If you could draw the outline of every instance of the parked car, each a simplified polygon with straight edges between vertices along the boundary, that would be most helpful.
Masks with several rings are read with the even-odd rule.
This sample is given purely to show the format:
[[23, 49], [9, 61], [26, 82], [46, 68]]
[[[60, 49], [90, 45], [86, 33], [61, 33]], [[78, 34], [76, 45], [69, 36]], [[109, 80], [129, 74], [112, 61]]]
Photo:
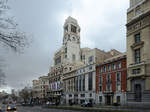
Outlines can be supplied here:
[[16, 111], [17, 109], [15, 104], [11, 103], [10, 102], [7, 106], [7, 111]]
[[83, 107], [93, 107], [93, 104], [89, 102], [85, 102], [80, 105]]
[[22, 103], [22, 106], [35, 106], [31, 103]]

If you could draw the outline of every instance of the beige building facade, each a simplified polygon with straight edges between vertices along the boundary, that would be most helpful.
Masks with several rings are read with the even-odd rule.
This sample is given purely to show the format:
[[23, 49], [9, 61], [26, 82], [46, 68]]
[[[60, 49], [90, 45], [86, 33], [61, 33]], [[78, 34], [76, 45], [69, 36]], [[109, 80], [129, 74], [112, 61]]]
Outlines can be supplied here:
[[127, 67], [128, 71], [127, 82], [127, 89], [128, 93], [127, 98], [128, 104], [140, 104], [150, 105], [150, 0], [130, 0], [130, 7], [127, 12], [127, 25], [126, 23], [127, 29]]
[[104, 62], [104, 60], [113, 56], [120, 54], [121, 53], [115, 50], [111, 50], [110, 52], [106, 52], [98, 49], [96, 48], [92, 49], [88, 48], [81, 48], [81, 54], [80, 52], [81, 61], [77, 63], [74, 63], [74, 65], [71, 65], [71, 64], [66, 67], [64, 67], [63, 76], [63, 90], [64, 94], [65, 104], [75, 103], [76, 104], [81, 104], [86, 101], [86, 102], [97, 103], [96, 85], [96, 66], [99, 62], [100, 63]]
[[87, 100], [88, 101], [94, 103], [96, 103], [96, 64], [101, 63], [106, 59], [117, 55], [121, 53], [116, 50], [112, 49], [111, 51], [107, 52], [101, 50], [96, 48], [92, 49], [88, 48], [81, 48], [80, 45], [80, 35], [81, 29], [79, 25], [77, 20], [69, 16], [65, 21], [63, 28], [64, 32], [63, 37], [63, 43], [61, 48], [55, 52], [54, 57], [54, 66], [52, 66], [48, 75], [49, 79], [49, 86], [48, 97], [52, 102], [63, 103], [68, 104], [72, 102], [73, 103], [80, 104]]
[[41, 76], [41, 78], [40, 76], [38, 80], [34, 80], [32, 81], [33, 85], [32, 90], [33, 94], [33, 98], [37, 98], [42, 99], [47, 97], [47, 92], [49, 87], [49, 83], [48, 76]]
[[40, 98], [41, 96], [40, 97], [41, 88], [39, 82], [39, 80], [33, 80], [32, 83], [32, 88], [33, 98]]
[[62, 91], [62, 85], [63, 81], [62, 83], [63, 68], [61, 64], [58, 65], [53, 67], [51, 67], [51, 69], [48, 75], [49, 81], [49, 89], [47, 93], [48, 95], [49, 100], [52, 102], [60, 102], [61, 101]]

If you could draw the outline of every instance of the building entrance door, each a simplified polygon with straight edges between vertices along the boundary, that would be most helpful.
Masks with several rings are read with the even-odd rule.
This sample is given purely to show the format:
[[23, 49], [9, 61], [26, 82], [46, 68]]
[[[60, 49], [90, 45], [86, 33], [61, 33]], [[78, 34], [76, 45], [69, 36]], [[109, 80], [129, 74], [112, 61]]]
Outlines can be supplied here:
[[135, 84], [134, 90], [135, 96], [135, 101], [140, 102], [141, 102], [142, 94], [141, 84]]
[[107, 96], [106, 97], [106, 105], [111, 105], [111, 96], [109, 95]]

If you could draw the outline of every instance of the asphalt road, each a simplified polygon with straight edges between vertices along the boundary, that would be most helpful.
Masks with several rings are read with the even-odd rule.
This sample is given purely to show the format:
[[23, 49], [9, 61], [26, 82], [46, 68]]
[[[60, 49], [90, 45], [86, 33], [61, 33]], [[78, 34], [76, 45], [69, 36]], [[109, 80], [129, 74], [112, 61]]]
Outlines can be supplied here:
[[[53, 109], [42, 108], [39, 106], [30, 107], [26, 107], [18, 106], [18, 108], [17, 112], [84, 112], [82, 111], [77, 111], [67, 110]], [[150, 110], [146, 110], [132, 109], [134, 110], [130, 109], [117, 109], [121, 111], [122, 110], [124, 110], [132, 112], [132, 111], [135, 112], [150, 112]], [[107, 109], [106, 108], [106, 110], [107, 110]]]
[[[18, 112], [78, 112], [76, 111], [66, 110], [62, 110], [50, 109], [42, 108], [38, 106], [30, 107], [26, 107], [18, 106], [17, 111]], [[82, 111], [77, 111], [80, 112]]]
[[[82, 111], [77, 111], [67, 110], [53, 109], [41, 108], [43, 107], [37, 106], [30, 107], [24, 106], [17, 106], [17, 111], [15, 112], [84, 112]], [[150, 112], [150, 110], [146, 110], [134, 109], [116, 109], [119, 110], [126, 110], [128, 112], [128, 111], [133, 112]], [[6, 106], [3, 106], [2, 110], [3, 108], [3, 111], [1, 112], [8, 112], [6, 110]], [[107, 108], [101, 108], [107, 110], [109, 109]]]

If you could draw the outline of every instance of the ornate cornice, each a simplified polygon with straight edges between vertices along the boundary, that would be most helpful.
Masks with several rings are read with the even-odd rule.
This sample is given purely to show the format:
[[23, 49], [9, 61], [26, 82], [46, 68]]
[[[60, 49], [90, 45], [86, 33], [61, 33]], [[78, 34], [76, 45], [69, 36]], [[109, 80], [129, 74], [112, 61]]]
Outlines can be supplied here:
[[150, 26], [150, 11], [147, 12], [137, 17], [126, 24], [127, 30], [127, 36], [131, 35], [131, 34], [144, 28], [148, 26]]

